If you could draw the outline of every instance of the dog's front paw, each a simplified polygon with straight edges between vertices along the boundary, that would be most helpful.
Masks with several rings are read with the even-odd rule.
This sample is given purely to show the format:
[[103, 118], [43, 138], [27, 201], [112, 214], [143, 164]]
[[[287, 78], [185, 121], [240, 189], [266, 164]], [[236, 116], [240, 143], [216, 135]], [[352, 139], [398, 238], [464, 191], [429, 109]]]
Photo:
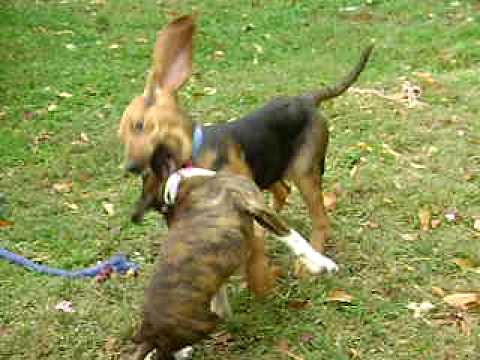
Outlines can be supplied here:
[[291, 229], [289, 234], [285, 236], [280, 236], [279, 239], [285, 243], [293, 252], [298, 258], [299, 262], [305, 266], [307, 271], [312, 274], [319, 274], [323, 272], [334, 272], [338, 270], [338, 265], [329, 258], [316, 251], [299, 233], [292, 229]]
[[334, 261], [327, 257], [313, 250], [313, 252], [309, 253], [303, 254], [299, 259], [305, 266], [310, 273], [315, 275], [324, 272], [334, 272], [338, 271], [338, 265]]
[[174, 356], [175, 360], [186, 360], [191, 359], [193, 352], [193, 348], [192, 346], [188, 346], [176, 352]]

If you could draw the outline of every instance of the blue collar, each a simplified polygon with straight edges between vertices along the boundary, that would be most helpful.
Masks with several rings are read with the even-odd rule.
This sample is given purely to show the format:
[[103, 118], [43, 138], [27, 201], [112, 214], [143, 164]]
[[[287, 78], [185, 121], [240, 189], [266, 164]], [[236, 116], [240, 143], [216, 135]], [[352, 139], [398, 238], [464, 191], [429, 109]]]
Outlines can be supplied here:
[[199, 154], [199, 152], [203, 142], [203, 127], [200, 125], [195, 125], [193, 133], [192, 142], [192, 161], [195, 161], [196, 158]]

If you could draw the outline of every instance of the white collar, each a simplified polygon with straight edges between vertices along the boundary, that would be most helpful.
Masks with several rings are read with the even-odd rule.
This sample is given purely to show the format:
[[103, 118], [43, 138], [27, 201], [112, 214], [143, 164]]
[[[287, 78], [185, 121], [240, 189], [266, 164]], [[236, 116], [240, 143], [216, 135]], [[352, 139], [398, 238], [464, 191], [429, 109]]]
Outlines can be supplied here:
[[198, 176], [211, 176], [215, 175], [215, 171], [210, 170], [201, 168], [188, 167], [186, 168], [182, 168], [176, 171], [169, 176], [165, 184], [164, 191], [164, 200], [165, 204], [170, 206], [174, 204], [176, 197], [178, 193], [178, 189], [180, 184], [183, 179]]

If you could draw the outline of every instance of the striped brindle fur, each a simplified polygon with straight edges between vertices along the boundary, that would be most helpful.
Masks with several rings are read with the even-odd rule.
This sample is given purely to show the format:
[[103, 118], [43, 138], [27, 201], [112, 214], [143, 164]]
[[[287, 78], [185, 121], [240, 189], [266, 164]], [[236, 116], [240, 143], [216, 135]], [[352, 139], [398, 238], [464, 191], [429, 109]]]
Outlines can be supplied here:
[[[174, 353], [207, 337], [215, 328], [221, 319], [211, 308], [211, 303], [233, 273], [241, 268], [245, 268], [249, 289], [257, 295], [262, 297], [270, 289], [271, 281], [264, 252], [263, 237], [254, 235], [254, 221], [278, 236], [286, 236], [291, 232], [281, 219], [265, 206], [262, 194], [256, 185], [246, 176], [225, 169], [212, 176], [196, 176], [182, 180], [174, 205], [170, 210], [168, 234], [163, 241], [155, 272], [145, 292], [144, 312], [142, 324], [134, 339], [137, 346], [133, 359], [144, 359], [147, 354], [155, 349], [155, 360], [174, 359]], [[162, 203], [162, 194], [156, 191], [155, 201]], [[228, 311], [220, 306], [216, 309], [218, 313], [222, 314]]]

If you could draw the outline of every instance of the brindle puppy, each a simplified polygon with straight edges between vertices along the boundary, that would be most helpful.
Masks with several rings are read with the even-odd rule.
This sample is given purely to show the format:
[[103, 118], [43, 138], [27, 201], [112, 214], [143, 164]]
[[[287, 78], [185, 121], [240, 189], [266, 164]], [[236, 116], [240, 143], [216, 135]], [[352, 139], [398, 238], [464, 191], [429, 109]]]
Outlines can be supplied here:
[[[265, 261], [263, 238], [254, 235], [254, 220], [277, 235], [285, 237], [290, 234], [289, 228], [273, 213], [265, 206], [260, 190], [248, 177], [234, 174], [229, 171], [222, 171], [212, 176], [195, 176], [184, 179], [180, 182], [174, 205], [169, 211], [169, 231], [163, 243], [157, 267], [150, 284], [145, 291], [144, 318], [140, 328], [133, 340], [138, 344], [133, 359], [144, 359], [147, 354], [156, 348], [156, 360], [173, 359], [174, 353], [205, 338], [215, 329], [221, 318], [210, 309], [211, 301], [232, 274], [242, 266], [246, 266], [247, 280], [250, 289], [257, 295], [263, 295], [271, 287]], [[162, 206], [163, 199], [157, 191], [153, 203], [157, 206]]]

